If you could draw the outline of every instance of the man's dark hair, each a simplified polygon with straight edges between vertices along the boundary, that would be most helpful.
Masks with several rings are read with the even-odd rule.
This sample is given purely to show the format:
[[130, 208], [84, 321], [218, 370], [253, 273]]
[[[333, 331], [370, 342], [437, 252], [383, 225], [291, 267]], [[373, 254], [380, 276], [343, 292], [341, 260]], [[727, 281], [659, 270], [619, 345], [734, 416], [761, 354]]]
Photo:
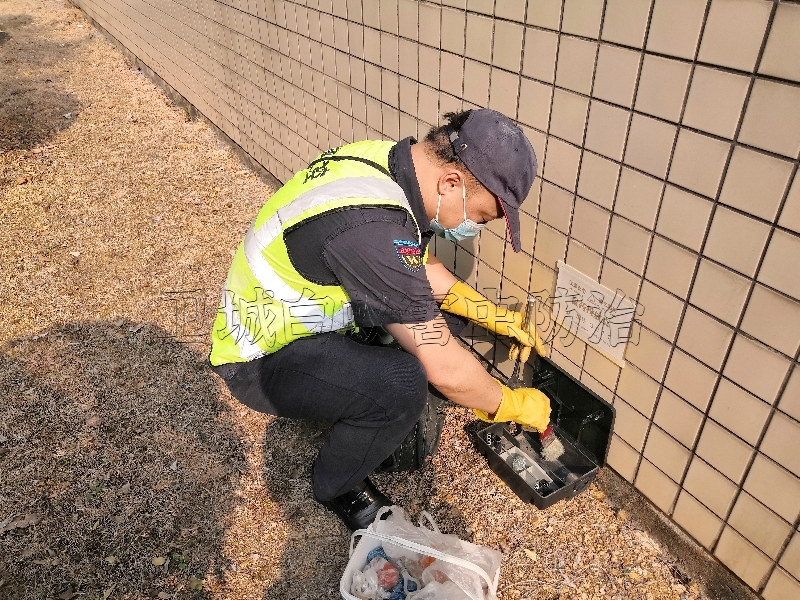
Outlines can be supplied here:
[[425, 137], [425, 141], [429, 143], [434, 155], [445, 164], [450, 164], [457, 165], [462, 168], [465, 168], [462, 161], [455, 153], [450, 140], [448, 127], [458, 132], [471, 113], [471, 109], [457, 113], [449, 112], [444, 114], [445, 124], [431, 129]]

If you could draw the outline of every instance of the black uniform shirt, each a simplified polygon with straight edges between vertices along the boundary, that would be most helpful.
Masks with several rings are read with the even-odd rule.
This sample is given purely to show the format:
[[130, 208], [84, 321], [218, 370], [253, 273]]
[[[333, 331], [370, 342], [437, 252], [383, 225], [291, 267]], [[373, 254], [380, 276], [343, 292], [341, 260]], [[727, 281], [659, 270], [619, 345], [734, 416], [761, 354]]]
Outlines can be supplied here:
[[322, 284], [343, 286], [350, 297], [356, 324], [363, 327], [380, 326], [392, 323], [421, 323], [437, 317], [440, 308], [433, 297], [421, 259], [433, 234], [423, 203], [411, 156], [411, 145], [417, 141], [412, 138], [405, 138], [393, 147], [389, 157], [390, 174], [403, 190], [422, 234], [421, 245], [418, 239], [415, 225], [405, 210], [382, 207], [357, 207], [325, 213], [286, 233], [285, 238], [290, 258], [295, 268], [307, 279]]

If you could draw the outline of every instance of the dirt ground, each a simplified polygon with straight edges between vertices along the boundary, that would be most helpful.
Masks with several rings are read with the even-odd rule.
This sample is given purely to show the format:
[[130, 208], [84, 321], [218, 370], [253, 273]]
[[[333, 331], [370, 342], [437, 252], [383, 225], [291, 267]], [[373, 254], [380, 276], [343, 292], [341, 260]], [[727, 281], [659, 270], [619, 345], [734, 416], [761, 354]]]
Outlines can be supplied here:
[[[203, 120], [192, 120], [136, 69], [75, 8], [61, 0], [0, 0], [0, 392], [0, 599], [144, 598], [283, 599], [339, 598], [338, 581], [348, 559], [349, 531], [311, 499], [308, 472], [325, 427], [258, 415], [236, 403], [207, 367], [207, 336], [233, 249], [272, 190], [242, 164]], [[414, 516], [429, 510], [443, 530], [503, 552], [499, 599], [607, 598], [694, 599], [707, 597], [670, 554], [616, 507], [597, 483], [575, 498], [542, 511], [519, 500], [488, 468], [463, 431], [471, 415], [451, 406], [438, 455], [421, 473], [376, 475], [374, 479]]]

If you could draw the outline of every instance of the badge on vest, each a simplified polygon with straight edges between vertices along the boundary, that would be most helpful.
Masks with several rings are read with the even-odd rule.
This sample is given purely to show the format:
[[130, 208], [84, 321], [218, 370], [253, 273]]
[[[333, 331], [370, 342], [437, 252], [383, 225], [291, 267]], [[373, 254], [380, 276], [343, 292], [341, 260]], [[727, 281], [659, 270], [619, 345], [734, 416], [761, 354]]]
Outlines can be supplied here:
[[411, 271], [416, 271], [420, 269], [423, 263], [422, 260], [422, 253], [419, 244], [410, 241], [402, 240], [394, 240], [394, 244], [398, 258], [405, 268]]

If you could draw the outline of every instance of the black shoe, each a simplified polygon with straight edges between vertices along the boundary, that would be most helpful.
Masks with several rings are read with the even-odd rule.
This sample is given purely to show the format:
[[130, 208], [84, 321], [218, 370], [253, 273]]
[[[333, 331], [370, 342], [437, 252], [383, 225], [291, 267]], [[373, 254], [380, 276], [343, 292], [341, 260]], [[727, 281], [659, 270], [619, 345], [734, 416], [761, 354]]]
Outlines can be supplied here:
[[380, 510], [393, 504], [390, 499], [377, 489], [367, 478], [351, 490], [329, 501], [319, 501], [323, 506], [337, 514], [351, 531], [368, 527], [373, 521]]

